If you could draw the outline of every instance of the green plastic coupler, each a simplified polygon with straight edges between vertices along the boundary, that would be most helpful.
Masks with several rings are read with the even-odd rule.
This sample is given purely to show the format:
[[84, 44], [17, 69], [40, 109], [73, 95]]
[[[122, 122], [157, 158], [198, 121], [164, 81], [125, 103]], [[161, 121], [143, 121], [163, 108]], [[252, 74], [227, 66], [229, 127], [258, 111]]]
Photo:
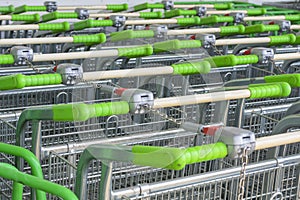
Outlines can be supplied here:
[[46, 192], [57, 196], [65, 200], [78, 200], [77, 196], [70, 190], [67, 188], [58, 184], [45, 180], [42, 178], [23, 173], [18, 170], [13, 166], [9, 164], [5, 163], [0, 163], [0, 176], [6, 179], [11, 180], [15, 183], [13, 183], [12, 194], [12, 200], [21, 200], [23, 197], [23, 189], [24, 185], [28, 186], [35, 189], [41, 190]]
[[35, 38], [21, 38], [5, 39], [1, 39], [0, 41], [0, 45], [18, 45], [37, 44], [48, 44], [67, 43], [75, 43], [73, 44], [81, 43], [90, 45], [91, 44], [100, 44], [106, 42], [106, 36], [103, 32], [98, 34], [88, 35], [76, 35], [68, 37], [55, 37]]

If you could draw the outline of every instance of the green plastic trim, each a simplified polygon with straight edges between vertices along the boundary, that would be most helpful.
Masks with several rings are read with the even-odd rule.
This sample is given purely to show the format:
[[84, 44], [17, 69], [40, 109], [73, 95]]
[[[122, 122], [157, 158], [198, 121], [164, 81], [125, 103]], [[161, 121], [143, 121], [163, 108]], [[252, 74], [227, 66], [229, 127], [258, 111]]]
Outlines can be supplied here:
[[289, 21], [300, 21], [300, 14], [296, 14], [298, 15], [285, 15], [285, 19]]
[[21, 15], [17, 14], [14, 14], [10, 16], [12, 17], [11, 21], [21, 21], [32, 22], [36, 22], [40, 21], [40, 15], [38, 14], [32, 14], [24, 15], [26, 14]]
[[48, 74], [30, 75], [15, 74], [13, 75], [0, 77], [0, 90], [4, 90], [21, 89], [25, 87], [32, 86], [51, 85], [60, 84], [62, 83], [62, 79], [60, 74]]
[[257, 25], [247, 26], [245, 28], [244, 34], [260, 33], [270, 31], [278, 31], [280, 30], [280, 26], [278, 25], [271, 25], [255, 24]]
[[163, 13], [160, 11], [156, 11], [158, 12], [140, 12], [140, 18], [149, 19], [158, 19], [163, 18]]
[[247, 9], [247, 15], [250, 16], [256, 16], [263, 15], [267, 13], [267, 10], [264, 8], [254, 8], [252, 9]]
[[157, 53], [166, 51], [170, 51], [182, 49], [187, 48], [200, 48], [201, 46], [201, 41], [197, 40], [182, 40], [174, 39], [176, 40], [171, 40], [160, 42], [155, 43], [153, 44], [154, 52]]
[[201, 21], [200, 17], [193, 17], [189, 18], [177, 18], [177, 24], [181, 26], [197, 25], [200, 25]]
[[95, 44], [100, 44], [106, 42], [106, 35], [103, 33], [98, 33], [100, 34], [88, 35], [76, 35], [72, 36], [73, 38], [73, 43], [78, 43]]
[[62, 32], [70, 30], [70, 24], [67, 22], [63, 22], [61, 23], [41, 23], [37, 24], [39, 25], [39, 30], [46, 31], [58, 32]]
[[126, 3], [122, 4], [108, 4], [106, 5], [107, 9], [108, 10], [112, 10], [114, 12], [118, 12], [128, 10], [128, 4]]
[[291, 88], [289, 84], [286, 82], [273, 82], [275, 83], [256, 84], [250, 84], [248, 87], [250, 91], [251, 94], [249, 98], [251, 99], [260, 98], [264, 98], [281, 97], [285, 97], [289, 96], [291, 92]]
[[60, 12], [54, 11], [56, 12], [53, 12], [46, 14], [42, 16], [42, 21], [46, 22], [49, 21], [60, 19], [77, 19], [78, 17], [78, 13], [72, 12]]
[[180, 16], [193, 16], [197, 14], [197, 11], [195, 10], [189, 10], [175, 9], [177, 10], [173, 10], [166, 12], [165, 13], [165, 18], [170, 18]]
[[86, 28], [101, 27], [109, 26], [113, 26], [113, 21], [111, 20], [95, 20], [90, 19], [86, 20], [74, 23], [74, 30], [81, 30]]
[[109, 35], [111, 36], [110, 39], [112, 42], [121, 41], [132, 39], [139, 38], [153, 38], [155, 34], [153, 30], [140, 30], [136, 31], [130, 30], [124, 30], [126, 31], [114, 32]]
[[[41, 190], [50, 193], [59, 197], [65, 200], [78, 200], [77, 196], [70, 190], [67, 188], [58, 184], [45, 180], [42, 178], [23, 173], [19, 171], [13, 166], [9, 164], [5, 163], [0, 163], [0, 176], [6, 179], [8, 179], [18, 183], [26, 185], [35, 189]], [[16, 195], [15, 193], [16, 196], [20, 196], [20, 194]], [[18, 187], [20, 190], [20, 185]]]
[[23, 13], [26, 12], [32, 12], [32, 11], [36, 12], [45, 11], [47, 10], [46, 6], [33, 6], [21, 5], [23, 6], [16, 7], [14, 13], [17, 14]]
[[88, 104], [80, 103], [68, 104], [64, 104], [56, 105], [52, 106], [53, 116], [53, 120], [56, 121], [85, 121], [93, 117], [107, 116], [123, 114], [127, 114], [129, 111], [129, 106], [127, 102], [123, 101], [118, 101], [120, 102], [112, 102], [96, 104]]
[[220, 33], [221, 36], [234, 35], [239, 34], [243, 34], [245, 30], [245, 26], [243, 25], [239, 25], [235, 26], [221, 26], [220, 29], [221, 30]]
[[266, 76], [265, 75], [264, 79], [266, 83], [281, 82], [286, 82], [293, 88], [295, 88], [300, 87], [300, 74], [281, 74], [283, 75]]
[[136, 145], [132, 147], [132, 153], [134, 154], [133, 158], [133, 162], [135, 165], [146, 166], [150, 166], [156, 168], [164, 168], [174, 170], [179, 170], [184, 169], [185, 165], [190, 164], [212, 160], [223, 158], [227, 156], [227, 146], [223, 143], [219, 142], [217, 143], [204, 145], [200, 146], [192, 147], [186, 149], [167, 147], [150, 146], [146, 146]]
[[215, 5], [214, 3], [214, 8], [217, 10], [225, 10], [232, 9], [234, 5], [233, 3], [216, 3]]
[[173, 74], [176, 75], [184, 75], [201, 74], [206, 74], [210, 72], [211, 68], [211, 66], [209, 62], [207, 61], [200, 61], [196, 62], [187, 62], [175, 64], [170, 65], [173, 67]]
[[201, 18], [201, 20], [200, 24], [203, 25], [209, 25], [219, 23], [228, 22], [232, 22], [234, 21], [234, 17], [232, 16], [221, 16], [223, 17], [215, 16], [216, 15], [212, 16]]
[[135, 47], [119, 48], [118, 49], [118, 56], [122, 57], [133, 58], [139, 57], [148, 56], [153, 54], [153, 50], [152, 46], [148, 44], [148, 45], [139, 46]]
[[293, 34], [285, 34], [287, 35], [273, 36], [269, 36], [269, 37], [271, 40], [269, 44], [274, 46], [276, 45], [291, 44], [295, 43], [296, 39], [296, 36]]
[[138, 11], [150, 9], [164, 9], [164, 4], [158, 3], [152, 4], [148, 3], [144, 3], [142, 4], [141, 4], [134, 6], [134, 11]]
[[[41, 178], [43, 178], [43, 173], [41, 168], [40, 163], [36, 156], [29, 150], [25, 149], [21, 147], [9, 144], [3, 143], [0, 142], [0, 152], [3, 153], [12, 155], [17, 157], [22, 158], [27, 162], [31, 169], [31, 174], [34, 176]], [[36, 193], [37, 197], [36, 196], [37, 199], [46, 200], [46, 196], [44, 192], [41, 191], [37, 191]], [[23, 190], [24, 189], [20, 190], [23, 191]], [[22, 200], [22, 195], [21, 198]]]
[[0, 13], [3, 14], [7, 14], [11, 13], [15, 11], [15, 7], [12, 5], [8, 5], [10, 6], [0, 6]]
[[247, 64], [251, 64], [258, 63], [259, 59], [257, 55], [251, 55], [237, 56], [230, 54], [231, 55], [217, 56], [216, 56], [204, 59], [208, 61], [209, 61], [212, 67], [223, 67], [240, 65]]
[[1, 65], [6, 64], [14, 64], [15, 63], [13, 55], [9, 54], [5, 55], [4, 53], [4, 55], [0, 55], [0, 63]]
[[296, 39], [294, 43], [295, 44], [300, 44], [300, 35], [298, 35], [297, 34]]

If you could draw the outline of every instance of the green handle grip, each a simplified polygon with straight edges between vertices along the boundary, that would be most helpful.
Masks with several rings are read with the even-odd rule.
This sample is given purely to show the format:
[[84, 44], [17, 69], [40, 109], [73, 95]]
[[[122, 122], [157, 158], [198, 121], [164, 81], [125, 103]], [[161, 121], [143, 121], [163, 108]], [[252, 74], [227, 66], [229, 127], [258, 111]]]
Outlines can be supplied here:
[[141, 30], [137, 31], [129, 30], [124, 30], [126, 31], [116, 32], [111, 33], [110, 38], [111, 41], [113, 42], [127, 40], [137, 38], [153, 38], [155, 34], [153, 30]]
[[152, 46], [148, 44], [149, 45], [140, 46], [136, 47], [118, 48], [118, 56], [122, 57], [133, 58], [139, 57], [148, 56], [153, 54], [153, 50]]
[[298, 15], [285, 15], [285, 19], [289, 21], [300, 21], [300, 14], [296, 14]]
[[265, 76], [264, 79], [266, 83], [281, 82], [286, 82], [293, 88], [300, 87], [300, 74], [284, 74], [280, 75], [270, 76]]
[[47, 10], [46, 6], [30, 6], [24, 5], [22, 6], [16, 7], [14, 13], [17, 14], [23, 13], [26, 12], [32, 12], [32, 11], [36, 12], [45, 11]]
[[291, 88], [289, 84], [285, 82], [278, 82], [274, 83], [256, 84], [250, 84], [248, 88], [249, 89], [251, 94], [249, 98], [251, 99], [260, 98], [282, 97], [286, 97], [290, 95], [291, 91]]
[[14, 64], [15, 63], [13, 55], [9, 54], [5, 55], [0, 55], [0, 65], [3, 64], [1, 65], [6, 64]]
[[134, 11], [138, 11], [150, 9], [164, 9], [164, 5], [159, 3], [152, 4], [148, 3], [144, 3], [142, 4], [141, 4], [134, 6]]
[[11, 13], [15, 11], [15, 7], [12, 5], [8, 5], [10, 6], [0, 6], [0, 13], [2, 14], [6, 14]]
[[219, 142], [217, 143], [204, 145], [200, 146], [192, 147], [186, 149], [167, 147], [150, 146], [146, 146], [136, 145], [132, 147], [133, 159], [133, 164], [143, 166], [148, 166], [156, 168], [164, 168], [174, 170], [181, 170], [186, 166], [184, 165], [213, 160], [226, 157], [227, 153], [227, 146], [223, 143]]
[[40, 15], [38, 14], [34, 14], [24, 15], [26, 14], [22, 15], [14, 14], [10, 16], [12, 17], [11, 21], [19, 21], [34, 22], [38, 22], [40, 19]]
[[184, 75], [201, 74], [206, 74], [210, 72], [211, 68], [211, 66], [209, 62], [207, 61], [200, 61], [196, 62], [185, 62], [171, 65], [173, 69], [173, 74], [176, 75]]
[[291, 44], [294, 44], [296, 41], [296, 36], [293, 34], [285, 34], [287, 35], [273, 36], [269, 36], [269, 37], [271, 40], [269, 44], [274, 46], [275, 45]]
[[60, 84], [62, 83], [62, 79], [60, 74], [49, 74], [31, 75], [27, 76], [25, 75], [19, 74], [15, 74], [13, 75], [0, 77], [0, 81], [1, 85], [0, 86], [0, 90], [4, 90], [21, 89], [25, 87], [34, 86], [51, 85]]
[[39, 25], [39, 30], [45, 31], [62, 32], [70, 30], [70, 24], [67, 22], [64, 22], [60, 23], [41, 23], [37, 24]]
[[89, 19], [87, 20], [86, 20], [79, 22], [74, 23], [74, 30], [81, 30], [86, 28], [101, 27], [109, 26], [113, 26], [113, 21], [111, 20], [95, 20]]
[[254, 8], [252, 9], [247, 9], [247, 15], [250, 16], [256, 16], [263, 15], [267, 13], [267, 10], [264, 8]]
[[209, 61], [211, 65], [211, 66], [218, 67], [234, 66], [238, 65], [247, 64], [251, 64], [258, 63], [259, 59], [257, 55], [251, 55], [237, 56], [230, 54], [232, 55], [216, 56], [209, 58], [204, 59], [208, 61]]
[[106, 5], [107, 9], [108, 10], [112, 10], [113, 12], [117, 12], [124, 11], [128, 9], [128, 4], [124, 3], [125, 4], [108, 4]]
[[295, 44], [300, 44], [300, 35], [298, 35], [297, 34], [296, 39], [294, 43]]
[[156, 11], [158, 12], [140, 12], [140, 18], [149, 19], [158, 19], [163, 18], [163, 15], [161, 11]]
[[158, 42], [153, 44], [154, 51], [155, 53], [167, 51], [177, 50], [185, 48], [200, 48], [201, 46], [201, 41], [197, 40], [182, 40], [174, 39], [176, 40], [171, 40], [160, 42]]
[[181, 26], [197, 25], [200, 25], [201, 20], [200, 17], [193, 17], [189, 18], [177, 18], [177, 24]]
[[60, 19], [77, 19], [78, 17], [78, 13], [72, 12], [60, 12], [54, 11], [56, 12], [49, 13], [42, 16], [42, 21], [46, 22], [49, 21]]
[[243, 34], [245, 30], [245, 26], [243, 25], [238, 25], [236, 26], [221, 26], [220, 28], [221, 32], [220, 30], [220, 35], [224, 36], [231, 35], [239, 34]]
[[53, 120], [56, 121], [85, 121], [93, 117], [107, 116], [123, 114], [127, 114], [129, 111], [129, 107], [128, 103], [124, 101], [119, 101], [121, 102], [112, 102], [96, 104], [88, 104], [80, 103], [68, 104], [64, 104], [56, 105], [52, 106], [53, 116]]
[[231, 16], [221, 16], [223, 17], [215, 16], [208, 16], [210, 17], [201, 18], [201, 20], [200, 24], [202, 25], [206, 25], [220, 23], [229, 22], [233, 22], [234, 20], [235, 19]]
[[217, 4], [214, 4], [214, 8], [217, 10], [227, 10], [233, 8], [234, 4], [232, 3], [221, 3]]
[[106, 40], [106, 35], [103, 33], [98, 33], [100, 34], [88, 35], [77, 35], [73, 36], [73, 43], [80, 43], [93, 44], [97, 44], [104, 43]]
[[280, 26], [278, 25], [270, 25], [256, 24], [258, 25], [246, 26], [245, 29], [244, 34], [260, 33], [270, 31], [278, 31], [280, 30]]
[[179, 9], [177, 10], [173, 10], [166, 12], [165, 13], [165, 18], [170, 18], [180, 16], [193, 16], [197, 14], [196, 10], [183, 10]]

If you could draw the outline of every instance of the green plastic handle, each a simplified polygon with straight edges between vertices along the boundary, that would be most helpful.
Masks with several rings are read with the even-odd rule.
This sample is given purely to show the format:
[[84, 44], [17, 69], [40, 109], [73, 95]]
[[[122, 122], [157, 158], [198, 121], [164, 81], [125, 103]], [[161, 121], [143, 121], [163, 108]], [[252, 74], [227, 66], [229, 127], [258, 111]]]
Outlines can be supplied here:
[[46, 6], [33, 6], [21, 5], [23, 6], [16, 7], [14, 13], [17, 14], [23, 13], [26, 12], [31, 12], [35, 11], [33, 12], [47, 11], [47, 10]]
[[187, 48], [200, 48], [201, 46], [201, 41], [197, 40], [182, 40], [174, 39], [176, 40], [171, 40], [160, 42], [155, 43], [153, 44], [154, 52], [157, 53], [166, 51], [170, 51], [182, 49]]
[[9, 54], [5, 55], [4, 53], [4, 55], [0, 55], [0, 64], [14, 64], [15, 63], [13, 55]]
[[77, 19], [78, 17], [78, 13], [72, 12], [60, 12], [54, 11], [56, 12], [49, 13], [42, 16], [42, 21], [46, 22], [49, 21], [60, 19]]
[[13, 75], [0, 77], [0, 90], [6, 90], [21, 89], [25, 87], [34, 86], [50, 85], [61, 84], [62, 82], [62, 78], [60, 74], [48, 74], [30, 75], [15, 74]]
[[275, 83], [256, 84], [251, 84], [248, 86], [248, 90], [249, 88], [251, 94], [249, 98], [252, 99], [259, 98], [263, 98], [282, 97], [286, 97], [290, 95], [291, 91], [291, 86], [286, 82], [273, 82]]
[[189, 18], [177, 18], [176, 21], [177, 19], [177, 24], [181, 26], [197, 25], [200, 25], [201, 21], [200, 17], [193, 17]]
[[152, 4], [148, 3], [144, 3], [142, 4], [141, 4], [134, 6], [134, 11], [138, 11], [150, 9], [164, 9], [164, 4], [158, 3]]
[[220, 56], [216, 56], [209, 58], [204, 59], [208, 61], [209, 61], [212, 67], [223, 67], [240, 65], [247, 64], [251, 64], [258, 63], [259, 59], [257, 55], [250, 55], [236, 56], [231, 54], [229, 55]]
[[106, 35], [103, 33], [98, 33], [100, 34], [88, 35], [76, 35], [72, 36], [73, 38], [73, 43], [78, 43], [93, 44], [97, 44], [104, 43], [106, 40]]
[[300, 14], [296, 14], [298, 15], [285, 15], [285, 19], [289, 21], [300, 21]]
[[264, 32], [273, 31], [278, 31], [280, 30], [280, 26], [278, 25], [271, 25], [255, 24], [257, 25], [247, 26], [245, 28], [244, 34], [260, 33]]
[[187, 164], [191, 164], [201, 162], [223, 158], [227, 156], [227, 147], [224, 143], [218, 142], [219, 143], [210, 144], [183, 149], [179, 148], [168, 147], [146, 146], [136, 145], [132, 147], [132, 153], [134, 154], [133, 159], [133, 164], [143, 166], [148, 166], [156, 168], [162, 168], [174, 170], [180, 170], [184, 168]]
[[64, 22], [60, 23], [41, 23], [37, 24], [39, 25], [39, 30], [45, 31], [62, 32], [70, 30], [70, 24], [67, 22]]
[[0, 13], [2, 14], [6, 14], [11, 13], [15, 11], [15, 7], [12, 5], [8, 5], [10, 6], [0, 6]]
[[153, 54], [153, 49], [151, 45], [149, 44], [147, 45], [135, 47], [119, 48], [118, 49], [118, 56], [122, 57], [133, 58], [139, 57], [148, 56]]
[[195, 10], [188, 10], [176, 9], [178, 10], [173, 10], [166, 12], [165, 13], [165, 18], [170, 18], [180, 16], [193, 16], [197, 14], [197, 11]]
[[300, 35], [298, 35], [297, 34], [296, 39], [294, 43], [295, 44], [300, 44]]
[[129, 30], [124, 30], [126, 31], [114, 32], [109, 35], [111, 36], [110, 39], [112, 42], [121, 41], [132, 39], [139, 38], [153, 38], [155, 34], [153, 30], [141, 30], [137, 31]]
[[209, 62], [207, 61], [200, 61], [196, 62], [195, 61], [191, 62], [185, 62], [171, 65], [173, 69], [173, 74], [176, 75], [184, 75], [201, 74], [207, 74], [210, 72], [211, 68], [211, 66]]
[[74, 30], [80, 30], [88, 28], [99, 27], [113, 26], [113, 21], [111, 20], [95, 20], [89, 19], [87, 20], [86, 20], [74, 23]]
[[287, 82], [292, 88], [295, 88], [300, 87], [300, 74], [281, 74], [283, 75], [266, 76], [265, 75], [264, 79], [266, 83], [283, 82]]
[[112, 10], [114, 12], [118, 12], [128, 10], [128, 4], [124, 3], [125, 4], [108, 4], [106, 5], [107, 9], [108, 10]]
[[40, 15], [38, 14], [30, 14], [26, 15], [24, 14], [22, 15], [14, 14], [10, 16], [12, 17], [11, 21], [19, 21], [32, 22], [36, 22], [40, 21]]
[[218, 4], [217, 2], [215, 5], [214, 3], [214, 8], [217, 10], [227, 10], [233, 8], [234, 4], [232, 3], [220, 3]]
[[294, 44], [296, 41], [296, 36], [293, 34], [285, 34], [287, 35], [273, 36], [269, 36], [269, 37], [271, 40], [269, 44], [274, 46], [277, 45], [290, 44]]
[[156, 11], [158, 12], [140, 12], [140, 18], [149, 19], [158, 19], [163, 18], [163, 13], [160, 11]]
[[219, 23], [229, 22], [233, 22], [234, 21], [234, 17], [232, 16], [221, 16], [223, 17], [215, 16], [216, 15], [212, 16], [201, 18], [201, 20], [200, 24], [203, 25], [207, 25]]
[[256, 16], [263, 15], [267, 13], [267, 10], [264, 8], [254, 8], [252, 9], [247, 9], [247, 15], [250, 16]]
[[234, 35], [239, 34], [243, 34], [245, 30], [245, 26], [243, 25], [239, 25], [235, 26], [221, 26], [220, 29], [221, 30], [220, 33], [221, 36]]
[[129, 106], [127, 102], [125, 101], [121, 101], [117, 102], [113, 102], [94, 104], [86, 104], [82, 103], [66, 104], [54, 105], [52, 106], [53, 116], [53, 120], [56, 121], [85, 121], [89, 119], [90, 118], [96, 117], [107, 116], [123, 114], [127, 114], [129, 111]]

